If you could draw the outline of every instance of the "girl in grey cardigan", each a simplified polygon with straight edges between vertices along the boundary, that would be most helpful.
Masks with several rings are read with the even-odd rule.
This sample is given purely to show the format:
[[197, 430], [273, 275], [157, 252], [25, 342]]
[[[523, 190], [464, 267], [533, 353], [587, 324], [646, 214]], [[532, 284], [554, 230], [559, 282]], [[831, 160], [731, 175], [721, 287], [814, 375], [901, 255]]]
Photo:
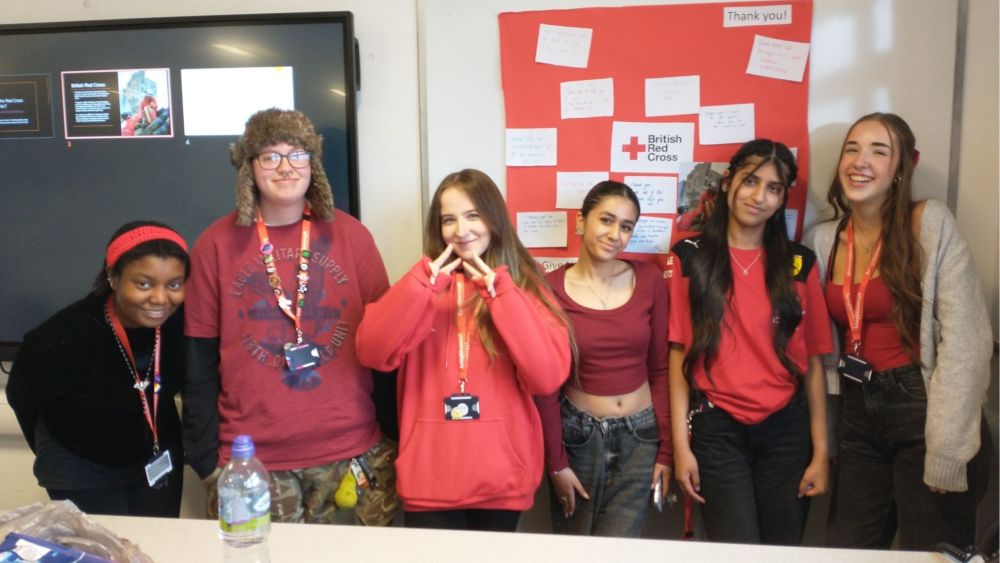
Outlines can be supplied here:
[[975, 509], [986, 487], [990, 442], [980, 413], [988, 383], [992, 341], [984, 300], [969, 252], [948, 209], [938, 201], [912, 202], [911, 174], [919, 156], [910, 127], [897, 115], [876, 113], [862, 117], [849, 129], [828, 198], [838, 218], [817, 226], [805, 239], [817, 254], [829, 307], [840, 332], [842, 352], [828, 360], [828, 390], [843, 396], [839, 456], [827, 538], [829, 546], [889, 548], [898, 527], [902, 549], [934, 549], [938, 541], [963, 546], [973, 543]]

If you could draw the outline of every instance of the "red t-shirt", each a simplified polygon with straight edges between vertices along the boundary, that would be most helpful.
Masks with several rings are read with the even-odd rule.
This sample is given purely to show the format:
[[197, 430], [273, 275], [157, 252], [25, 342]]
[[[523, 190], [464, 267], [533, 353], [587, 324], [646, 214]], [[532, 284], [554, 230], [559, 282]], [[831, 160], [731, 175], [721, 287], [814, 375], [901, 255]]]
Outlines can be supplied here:
[[[733, 263], [733, 291], [723, 315], [718, 349], [715, 359], [709, 367], [712, 376], [710, 381], [701, 362], [694, 364], [693, 386], [702, 391], [710, 401], [744, 424], [756, 424], [786, 405], [793, 395], [798, 385], [795, 377], [781, 364], [773, 348], [773, 314], [765, 283], [766, 256], [762, 255], [745, 276], [737, 264]], [[795, 286], [803, 311], [803, 318], [786, 347], [786, 356], [804, 373], [808, 369], [808, 357], [833, 352], [832, 340], [826, 303], [819, 283], [814, 254], [803, 246], [792, 243], [795, 262], [793, 266]], [[691, 347], [692, 334], [689, 294], [689, 280], [684, 269], [684, 263], [690, 263], [698, 249], [692, 238], [674, 245], [674, 251], [668, 259], [671, 298], [669, 340], [683, 345], [686, 351]], [[743, 267], [750, 265], [761, 250], [731, 249]]]
[[[656, 462], [669, 465], [672, 461], [672, 446], [667, 373], [669, 348], [667, 337], [668, 315], [668, 294], [662, 271], [652, 263], [629, 261], [635, 272], [635, 288], [628, 302], [612, 310], [596, 310], [580, 306], [565, 292], [565, 266], [548, 274], [547, 278], [558, 301], [571, 320], [579, 353], [576, 378], [571, 376], [567, 383], [588, 393], [602, 396], [626, 394], [637, 389], [645, 382], [649, 381], [660, 437], [660, 445]], [[546, 463], [550, 472], [569, 466], [562, 441], [562, 428], [560, 416], [559, 393], [537, 398], [545, 436]]]
[[[353, 217], [337, 210], [332, 221], [312, 220], [308, 289], [302, 315], [304, 341], [318, 345], [322, 361], [318, 367], [294, 373], [287, 369], [282, 347], [295, 339], [294, 323], [279, 309], [261, 259], [257, 228], [236, 226], [234, 213], [219, 219], [202, 234], [192, 252], [192, 274], [186, 286], [186, 336], [220, 339], [219, 438], [219, 465], [228, 461], [233, 439], [240, 434], [252, 434], [258, 456], [269, 470], [308, 468], [351, 457], [367, 450], [382, 437], [373, 412], [371, 371], [357, 363], [354, 338], [365, 307], [389, 289], [385, 268], [370, 233]], [[288, 226], [267, 228], [285, 294], [296, 299], [301, 221]]]
[[[891, 316], [893, 296], [880, 275], [871, 279], [866, 289], [861, 331], [862, 341], [858, 355], [870, 363], [876, 372], [912, 364], [913, 360], [904, 347], [898, 330]], [[844, 285], [828, 282], [825, 289], [825, 295], [830, 313], [842, 336], [842, 349], [847, 350], [846, 346], [851, 334], [842, 292]], [[851, 296], [852, 304], [856, 302], [856, 296], [858, 287], [855, 283]], [[920, 357], [916, 352], [913, 357]]]

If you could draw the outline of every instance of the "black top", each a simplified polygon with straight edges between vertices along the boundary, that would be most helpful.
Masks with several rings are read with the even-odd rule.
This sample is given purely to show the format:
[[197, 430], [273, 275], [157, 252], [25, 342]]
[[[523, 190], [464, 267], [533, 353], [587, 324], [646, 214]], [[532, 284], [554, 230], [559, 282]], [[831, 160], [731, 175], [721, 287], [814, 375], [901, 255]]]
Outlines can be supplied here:
[[[14, 411], [29, 446], [36, 451], [36, 429], [41, 419], [48, 436], [71, 453], [86, 461], [117, 468], [143, 466], [152, 456], [153, 440], [132, 375], [105, 317], [104, 300], [92, 294], [68, 306], [27, 334], [14, 362], [7, 387], [7, 398]], [[158, 409], [157, 424], [161, 449], [170, 449], [175, 456], [181, 454], [181, 427], [174, 399], [184, 381], [183, 314], [182, 308], [169, 318], [161, 329], [161, 390]], [[142, 374], [152, 355], [153, 329], [128, 330], [129, 339]], [[151, 410], [153, 385], [148, 385], [146, 392]]]

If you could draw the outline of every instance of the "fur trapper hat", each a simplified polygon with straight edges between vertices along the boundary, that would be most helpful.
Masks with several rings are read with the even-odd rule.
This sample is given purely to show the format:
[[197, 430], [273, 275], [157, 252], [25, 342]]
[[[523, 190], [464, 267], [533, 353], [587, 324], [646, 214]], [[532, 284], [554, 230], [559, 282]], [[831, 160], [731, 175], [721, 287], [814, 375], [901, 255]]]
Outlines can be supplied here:
[[311, 121], [302, 112], [272, 108], [254, 113], [247, 121], [244, 134], [231, 147], [231, 160], [237, 171], [236, 197], [237, 225], [250, 226], [255, 218], [255, 209], [259, 201], [259, 193], [254, 181], [253, 160], [261, 150], [271, 145], [282, 142], [303, 148], [311, 153], [311, 180], [305, 196], [315, 217], [328, 221], [333, 219], [334, 205], [332, 190], [322, 164], [322, 136], [317, 134]]

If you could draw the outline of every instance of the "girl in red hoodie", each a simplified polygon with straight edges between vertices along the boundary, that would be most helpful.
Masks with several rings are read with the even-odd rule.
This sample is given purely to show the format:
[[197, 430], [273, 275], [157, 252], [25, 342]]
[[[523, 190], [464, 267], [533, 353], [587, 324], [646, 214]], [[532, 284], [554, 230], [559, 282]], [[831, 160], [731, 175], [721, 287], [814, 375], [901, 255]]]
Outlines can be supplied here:
[[357, 335], [357, 355], [363, 365], [385, 371], [399, 369], [400, 454], [396, 463], [399, 495], [404, 505], [407, 526], [440, 528], [515, 531], [520, 512], [530, 508], [543, 471], [543, 445], [540, 418], [530, 395], [554, 393], [570, 374], [571, 346], [567, 323], [537, 267], [517, 238], [500, 193], [493, 181], [481, 171], [468, 169], [448, 175], [436, 190], [425, 222], [424, 257], [378, 301], [368, 305]]

